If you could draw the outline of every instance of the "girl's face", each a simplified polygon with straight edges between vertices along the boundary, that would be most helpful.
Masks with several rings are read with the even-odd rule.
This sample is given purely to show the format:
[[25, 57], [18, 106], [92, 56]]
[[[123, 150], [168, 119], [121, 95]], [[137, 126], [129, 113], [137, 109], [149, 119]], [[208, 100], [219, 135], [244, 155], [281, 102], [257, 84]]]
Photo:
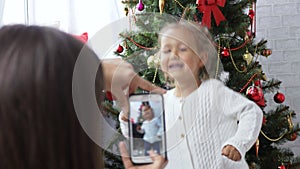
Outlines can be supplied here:
[[153, 119], [154, 114], [153, 113], [152, 109], [151, 108], [147, 106], [143, 106], [142, 111], [143, 118], [146, 120], [150, 120]]
[[200, 58], [190, 47], [197, 45], [202, 45], [200, 44], [195, 44], [192, 34], [183, 29], [174, 28], [168, 30], [164, 32], [161, 38], [161, 47], [160, 51], [161, 55], [161, 66], [163, 71], [165, 72], [177, 81], [178, 81], [197, 80], [199, 79], [199, 72], [204, 65]]

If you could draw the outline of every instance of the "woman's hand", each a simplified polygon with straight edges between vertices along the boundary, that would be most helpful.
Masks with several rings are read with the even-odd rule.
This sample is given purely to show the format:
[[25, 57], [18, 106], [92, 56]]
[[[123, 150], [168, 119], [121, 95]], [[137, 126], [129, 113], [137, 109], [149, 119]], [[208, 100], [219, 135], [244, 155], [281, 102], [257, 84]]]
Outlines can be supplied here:
[[110, 91], [116, 100], [118, 100], [120, 103], [124, 113], [125, 113], [126, 116], [128, 111], [129, 106], [128, 103], [128, 99], [127, 101], [129, 94], [130, 94], [134, 93], [137, 88], [139, 87], [150, 92], [158, 93], [162, 94], [166, 92], [167, 91], [154, 85], [153, 84], [137, 75], [137, 74], [134, 70], [133, 66], [129, 63], [118, 58], [115, 59], [107, 59], [102, 61], [104, 75], [105, 81], [105, 90]]
[[128, 169], [163, 169], [167, 164], [167, 160], [161, 156], [156, 154], [152, 151], [149, 152], [151, 158], [153, 162], [152, 164], [145, 165], [141, 165], [137, 166], [133, 165], [127, 152], [126, 146], [124, 142], [120, 142], [119, 146], [121, 155], [122, 156], [122, 160], [125, 168]]

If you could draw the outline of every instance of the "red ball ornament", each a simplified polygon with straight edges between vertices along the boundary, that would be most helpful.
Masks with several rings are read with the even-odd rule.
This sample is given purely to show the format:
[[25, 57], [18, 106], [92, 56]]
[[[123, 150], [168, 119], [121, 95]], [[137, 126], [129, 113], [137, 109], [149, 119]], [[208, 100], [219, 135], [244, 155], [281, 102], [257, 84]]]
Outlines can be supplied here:
[[257, 81], [254, 81], [255, 86], [257, 86], [262, 87], [261, 82], [260, 80], [255, 80]]
[[142, 11], [144, 10], [144, 5], [142, 1], [143, 0], [139, 0], [139, 2], [137, 6], [137, 10]]
[[230, 54], [228, 49], [224, 47], [221, 53], [223, 57], [227, 58]]
[[277, 168], [279, 169], [286, 169], [286, 168], [282, 163], [282, 165]]
[[242, 71], [246, 71], [247, 67], [243, 64], [242, 63], [240, 67]]
[[285, 98], [284, 94], [283, 94], [279, 92], [277, 92], [274, 96], [274, 101], [277, 103], [283, 103], [285, 99]]
[[263, 98], [258, 101], [256, 101], [256, 104], [261, 107], [265, 107], [266, 106], [265, 99]]
[[246, 94], [248, 98], [256, 102], [261, 100], [263, 97], [263, 93], [261, 88], [257, 86], [251, 86], [247, 88]]
[[250, 9], [248, 15], [250, 17], [251, 21], [254, 19], [255, 13], [253, 9]]
[[247, 36], [250, 37], [252, 36], [252, 32], [251, 31], [247, 31]]
[[270, 49], [267, 49], [263, 50], [261, 54], [266, 57], [267, 57], [272, 54], [272, 50]]
[[292, 133], [292, 134], [288, 136], [288, 140], [293, 141], [295, 141], [297, 138], [297, 133]]
[[122, 53], [124, 49], [123, 46], [119, 45], [117, 50], [115, 51], [118, 53]]

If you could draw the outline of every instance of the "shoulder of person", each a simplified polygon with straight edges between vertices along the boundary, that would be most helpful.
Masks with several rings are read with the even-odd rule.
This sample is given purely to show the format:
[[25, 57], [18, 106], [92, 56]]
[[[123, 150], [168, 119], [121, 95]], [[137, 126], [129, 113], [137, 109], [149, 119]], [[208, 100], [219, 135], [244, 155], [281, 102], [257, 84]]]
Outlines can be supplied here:
[[220, 96], [228, 96], [228, 94], [233, 95], [237, 95], [233, 93], [240, 93], [236, 92], [227, 86], [226, 85], [223, 81], [216, 79], [209, 79], [207, 80], [202, 82], [202, 86], [203, 84], [201, 91], [205, 90], [212, 94], [215, 98], [216, 97], [224, 98]]
[[224, 82], [221, 81], [217, 79], [209, 79], [202, 82], [203, 87], [204, 86], [209, 86], [215, 89], [226, 87], [228, 86], [225, 86]]
[[155, 122], [160, 120], [156, 117], [154, 117], [151, 121], [151, 122]]
[[163, 93], [164, 98], [166, 98], [174, 96], [174, 94], [175, 88], [168, 90], [167, 91], [164, 95]]

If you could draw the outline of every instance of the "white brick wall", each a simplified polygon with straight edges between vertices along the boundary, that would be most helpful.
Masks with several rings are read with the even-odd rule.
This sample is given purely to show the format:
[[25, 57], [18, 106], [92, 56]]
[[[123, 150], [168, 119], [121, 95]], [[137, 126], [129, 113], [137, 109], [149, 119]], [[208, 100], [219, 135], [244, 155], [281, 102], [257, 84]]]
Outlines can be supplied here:
[[[263, 70], [269, 78], [275, 78], [282, 81], [280, 91], [284, 93], [286, 97], [286, 101], [284, 103], [297, 113], [297, 118], [293, 122], [300, 122], [300, 0], [257, 0], [257, 9], [256, 13], [257, 21], [257, 35], [256, 39], [259, 40], [262, 38], [268, 40], [268, 48], [272, 48], [273, 54], [267, 58], [261, 57], [260, 60]], [[284, 145], [291, 148], [297, 156], [300, 156], [300, 137], [296, 141], [288, 142]], [[273, 95], [268, 95], [267, 110], [277, 105], [273, 100]]]

